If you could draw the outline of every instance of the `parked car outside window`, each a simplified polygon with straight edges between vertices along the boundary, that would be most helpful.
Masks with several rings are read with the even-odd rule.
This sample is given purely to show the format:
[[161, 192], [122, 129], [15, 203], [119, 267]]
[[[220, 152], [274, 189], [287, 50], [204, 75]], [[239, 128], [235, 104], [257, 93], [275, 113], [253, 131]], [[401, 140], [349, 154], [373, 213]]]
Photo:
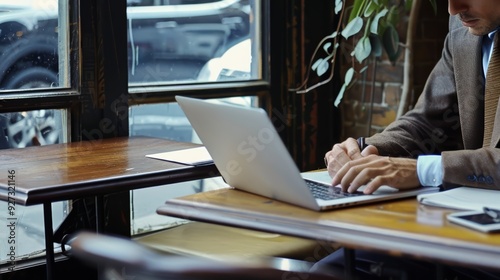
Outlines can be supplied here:
[[[202, 1], [184, 0], [127, 0], [127, 36], [129, 84], [137, 86], [163, 84], [205, 82], [205, 79], [198, 79], [203, 67], [210, 60], [220, 56], [235, 44], [248, 37], [250, 32], [250, 7], [253, 0], [206, 0]], [[0, 91], [45, 88], [62, 86], [59, 65], [60, 61], [58, 27], [58, 0], [0, 0]], [[0, 114], [0, 149], [9, 148], [19, 148], [41, 144], [53, 144], [62, 142], [63, 133], [61, 112], [57, 110], [35, 111]]]

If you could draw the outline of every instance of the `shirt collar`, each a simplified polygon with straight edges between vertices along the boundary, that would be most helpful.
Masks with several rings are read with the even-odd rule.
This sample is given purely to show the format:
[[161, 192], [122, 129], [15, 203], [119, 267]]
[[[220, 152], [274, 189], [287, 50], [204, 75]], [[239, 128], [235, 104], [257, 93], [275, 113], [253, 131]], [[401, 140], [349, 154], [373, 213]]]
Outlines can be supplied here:
[[496, 29], [486, 35], [492, 40], [493, 40], [495, 35], [499, 28]]

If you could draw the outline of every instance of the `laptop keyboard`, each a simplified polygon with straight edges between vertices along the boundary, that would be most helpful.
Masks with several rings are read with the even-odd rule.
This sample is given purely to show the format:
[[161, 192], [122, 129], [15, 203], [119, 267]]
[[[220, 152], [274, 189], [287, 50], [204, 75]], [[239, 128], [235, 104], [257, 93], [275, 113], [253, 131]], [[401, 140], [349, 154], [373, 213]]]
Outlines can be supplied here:
[[306, 180], [306, 185], [310, 188], [310, 189], [314, 197], [318, 199], [327, 200], [333, 200], [341, 198], [351, 197], [355, 196], [364, 195], [363, 193], [358, 191], [354, 193], [343, 192], [340, 188], [312, 181]]

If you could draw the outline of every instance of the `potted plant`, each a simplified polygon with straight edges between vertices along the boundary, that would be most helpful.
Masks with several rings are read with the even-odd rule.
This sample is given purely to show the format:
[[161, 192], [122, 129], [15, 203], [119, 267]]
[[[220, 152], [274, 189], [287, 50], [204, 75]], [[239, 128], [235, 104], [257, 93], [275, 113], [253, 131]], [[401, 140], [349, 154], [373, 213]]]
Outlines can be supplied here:
[[[384, 52], [393, 64], [401, 54], [402, 47], [397, 30], [397, 26], [400, 22], [400, 16], [404, 13], [410, 13], [408, 25], [406, 29], [408, 39], [405, 45], [405, 80], [409, 79], [410, 75], [411, 41], [412, 35], [415, 29], [417, 16], [415, 14], [420, 6], [421, 0], [334, 0], [335, 4], [335, 12], [339, 17], [338, 25], [333, 33], [324, 37], [317, 46], [312, 57], [306, 78], [300, 87], [290, 90], [299, 93], [306, 93], [330, 81], [334, 74], [334, 64], [337, 58], [337, 51], [343, 41], [351, 40], [355, 41], [354, 48], [350, 54], [351, 60], [351, 65], [345, 73], [343, 84], [334, 103], [335, 107], [339, 105], [346, 91], [352, 83], [355, 74], [364, 72], [367, 68], [366, 64], [369, 57], [380, 57]], [[329, 73], [328, 77], [322, 81], [311, 85], [307, 84], [310, 71], [315, 72], [319, 77]], [[435, 0], [429, 0], [435, 12], [437, 8]], [[408, 93], [409, 89], [403, 89], [403, 95]], [[409, 80], [404, 83], [410, 85]]]

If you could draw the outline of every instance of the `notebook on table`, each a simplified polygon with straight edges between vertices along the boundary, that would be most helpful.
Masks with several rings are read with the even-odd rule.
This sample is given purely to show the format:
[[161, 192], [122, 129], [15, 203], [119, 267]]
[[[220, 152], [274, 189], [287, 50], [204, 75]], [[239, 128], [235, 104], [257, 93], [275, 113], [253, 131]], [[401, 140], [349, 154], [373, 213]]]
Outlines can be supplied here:
[[422, 193], [439, 191], [437, 187], [425, 187], [402, 191], [384, 185], [372, 195], [365, 195], [360, 192], [352, 194], [343, 192], [337, 187], [331, 186], [331, 180], [326, 171], [301, 173], [284, 145], [266, 112], [261, 108], [251, 108], [180, 96], [175, 97], [201, 141], [208, 151], [226, 183], [234, 188], [274, 199], [317, 211], [414, 196]]

